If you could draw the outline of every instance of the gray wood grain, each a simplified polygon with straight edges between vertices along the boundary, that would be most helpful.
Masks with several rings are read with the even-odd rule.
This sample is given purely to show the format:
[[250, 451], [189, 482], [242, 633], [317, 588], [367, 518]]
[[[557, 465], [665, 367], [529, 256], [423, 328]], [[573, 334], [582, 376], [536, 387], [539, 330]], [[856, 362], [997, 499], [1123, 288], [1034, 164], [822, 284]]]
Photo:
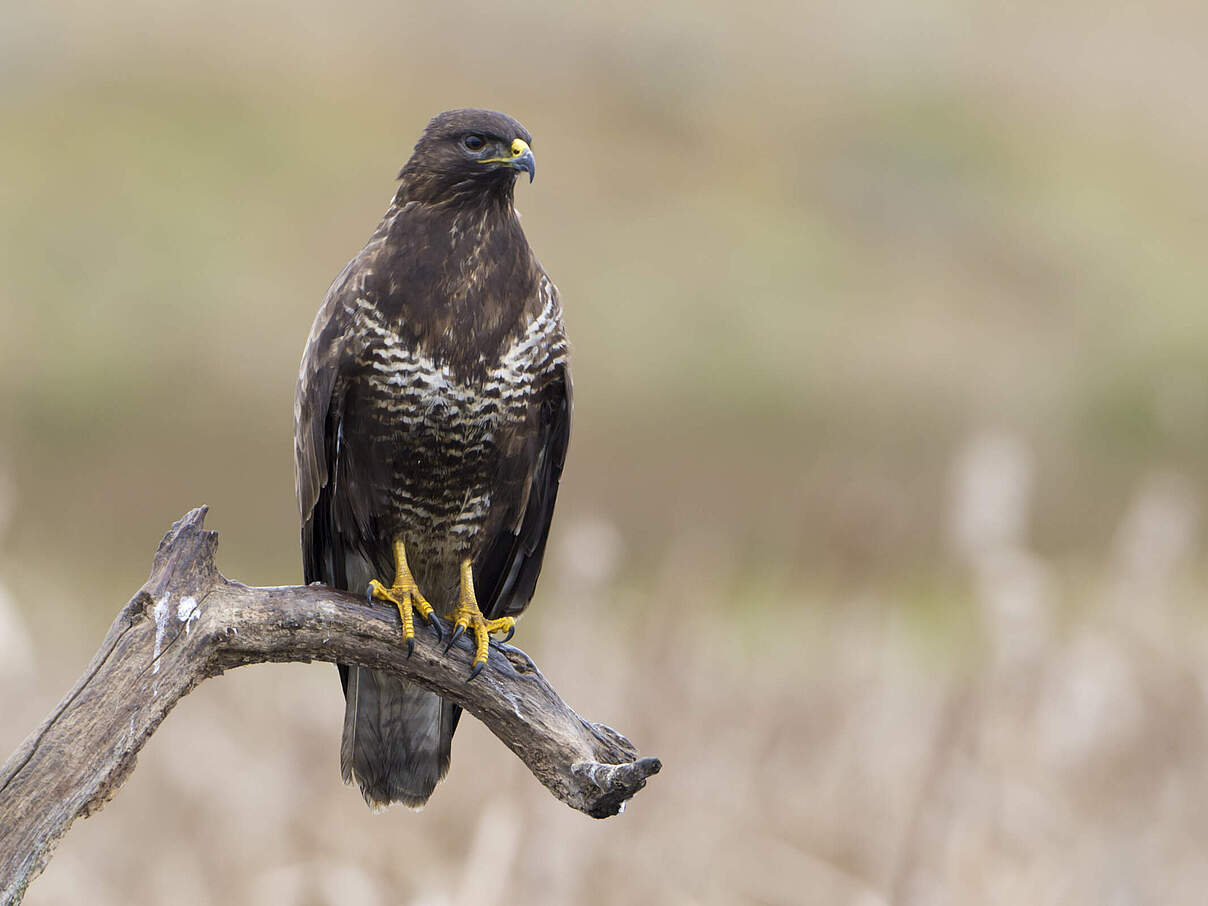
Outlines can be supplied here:
[[19, 903], [29, 882], [47, 865], [56, 844], [77, 817], [89, 817], [107, 802], [134, 768], [138, 752], [174, 705], [201, 681], [233, 667], [268, 661], [323, 661], [349, 663], [393, 672], [455, 701], [486, 724], [559, 800], [596, 818], [614, 816], [661, 766], [657, 758], [640, 758], [630, 742], [611, 728], [584, 720], [560, 699], [525, 653], [492, 642], [487, 669], [470, 683], [466, 679], [473, 651], [465, 638], [447, 655], [421, 623], [411, 658], [401, 644], [397, 612], [321, 586], [256, 588], [225, 580], [214, 564], [218, 533], [202, 530], [206, 509], [199, 507], [178, 521], [160, 543], [149, 580], [119, 613], [98, 652], [70, 692], [0, 769], [0, 904]]

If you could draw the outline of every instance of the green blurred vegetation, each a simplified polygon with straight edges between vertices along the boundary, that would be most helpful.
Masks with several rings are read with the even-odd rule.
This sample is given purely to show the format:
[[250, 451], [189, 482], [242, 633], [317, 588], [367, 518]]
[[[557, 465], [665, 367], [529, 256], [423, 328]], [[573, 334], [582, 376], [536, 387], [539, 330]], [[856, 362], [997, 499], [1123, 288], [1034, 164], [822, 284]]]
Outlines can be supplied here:
[[[685, 6], [642, 21], [523, 5], [507, 18], [456, 5], [419, 16], [372, 7], [376, 25], [309, 6], [286, 24], [249, 10], [243, 35], [225, 34], [234, 10], [200, 23], [188, 5], [154, 18], [137, 6], [110, 20], [82, 10], [88, 25], [14, 62], [3, 105], [0, 301], [4, 306], [2, 455], [17, 475], [19, 515], [10, 545], [34, 558], [54, 539], [92, 551], [77, 567], [127, 583], [143, 566], [138, 552], [185, 506], [207, 500], [229, 539], [224, 556], [248, 579], [285, 582], [295, 573], [289, 467], [290, 395], [300, 344], [327, 283], [368, 234], [388, 197], [391, 177], [429, 113], [452, 103], [497, 104], [524, 119], [536, 135], [543, 179], [519, 194], [532, 242], [563, 289], [575, 346], [578, 413], [565, 511], [603, 513], [652, 558], [684, 524], [712, 523], [734, 540], [739, 559], [792, 559], [812, 573], [910, 572], [938, 555], [944, 469], [963, 435], [985, 424], [1020, 430], [1039, 449], [1041, 482], [1061, 484], [1042, 494], [1035, 527], [1044, 550], [1089, 553], [1100, 547], [1130, 483], [1154, 462], [1205, 477], [1208, 270], [1198, 265], [1208, 193], [1188, 120], [1110, 94], [1070, 103], [1081, 74], [1072, 60], [1050, 91], [1033, 72], [1003, 69], [1010, 47], [982, 46], [988, 57], [947, 76], [854, 41], [820, 56], [800, 45], [820, 11], [769, 6], [753, 22], [715, 6]], [[55, 13], [28, 11], [27, 33], [43, 37]], [[467, 33], [453, 57], [422, 37]], [[101, 547], [86, 540], [98, 518], [112, 527]], [[550, 27], [571, 44], [548, 48]], [[882, 491], [861, 493], [870, 475]]]
[[[852, 696], [888, 723], [912, 708], [861, 672], [871, 657], [892, 680], [927, 685], [895, 658], [919, 665], [923, 675], [978, 673], [988, 648], [975, 604], [977, 580], [951, 544], [952, 463], [971, 436], [995, 430], [1019, 439], [1035, 462], [1025, 543], [1049, 568], [1057, 636], [1099, 607], [1129, 506], [1154, 475], [1176, 475], [1190, 499], [1208, 482], [1208, 272], [1202, 251], [1208, 223], [1208, 116], [1195, 88], [1208, 78], [1205, 6], [1171, 0], [1142, 7], [799, 2], [569, 5], [542, 0], [492, 4], [257, 4], [124, 1], [97, 7], [58, 1], [6, 8], [0, 71], [0, 469], [13, 490], [0, 571], [44, 658], [37, 704], [49, 706], [148, 567], [153, 544], [180, 513], [204, 501], [222, 537], [220, 568], [249, 584], [294, 583], [300, 575], [291, 457], [292, 392], [303, 341], [329, 282], [370, 233], [392, 193], [392, 178], [430, 114], [462, 104], [505, 109], [532, 130], [540, 177], [517, 191], [528, 237], [562, 291], [575, 355], [576, 424], [554, 538], [600, 523], [617, 537], [617, 575], [589, 594], [557, 557], [524, 631], [549, 657], [572, 632], [550, 597], [609, 608], [626, 638], [585, 652], [664, 685], [684, 725], [650, 709], [644, 729], [687, 759], [715, 692], [681, 655], [669, 665], [654, 641], [621, 653], [652, 627], [749, 678], [752, 701], [726, 690], [777, 765], [820, 764], [834, 782], [830, 816], [866, 787], [844, 744], [865, 752], [861, 736], [826, 747]], [[819, 842], [840, 869], [879, 882], [893, 865], [866, 825], [838, 832], [786, 805], [777, 839]], [[1163, 628], [1159, 649], [1202, 623], [1202, 543], [1194, 532], [1170, 595], [1180, 616]], [[318, 783], [332, 782], [338, 701], [331, 681], [332, 725], [312, 741], [325, 748]], [[809, 761], [775, 709], [796, 707], [813, 728]], [[905, 756], [901, 775], [877, 776], [888, 801], [901, 805], [918, 766]], [[904, 731], [886, 747], [921, 753], [930, 739]], [[656, 885], [614, 901], [677, 902]], [[919, 707], [942, 723], [941, 695], [928, 687]], [[81, 624], [74, 640], [58, 632], [65, 613]], [[749, 794], [775, 813], [770, 786]]]

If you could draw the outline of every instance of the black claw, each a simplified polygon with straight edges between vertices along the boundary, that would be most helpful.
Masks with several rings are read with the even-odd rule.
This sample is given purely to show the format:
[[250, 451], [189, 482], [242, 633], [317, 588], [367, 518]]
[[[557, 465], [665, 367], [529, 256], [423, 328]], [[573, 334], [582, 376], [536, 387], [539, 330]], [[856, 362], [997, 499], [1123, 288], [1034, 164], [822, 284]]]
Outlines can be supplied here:
[[415, 641], [413, 637], [407, 639], [407, 657], [410, 658], [413, 653], [415, 645]]
[[506, 644], [514, 636], [515, 630], [515, 625], [509, 627], [507, 634], [503, 639], [501, 644]]
[[448, 653], [451, 648], [463, 634], [465, 630], [465, 626], [458, 624], [455, 628], [450, 639], [445, 648], [445, 653]]
[[444, 631], [439, 618], [432, 614], [427, 620], [435, 632], [438, 644], [442, 639], [443, 641]]
[[471, 670], [467, 682], [472, 680], [481, 673], [485, 666], [485, 661], [480, 663], [476, 663]]
[[373, 606], [374, 597], [372, 585], [368, 585], [366, 592], [366, 600], [367, 606]]

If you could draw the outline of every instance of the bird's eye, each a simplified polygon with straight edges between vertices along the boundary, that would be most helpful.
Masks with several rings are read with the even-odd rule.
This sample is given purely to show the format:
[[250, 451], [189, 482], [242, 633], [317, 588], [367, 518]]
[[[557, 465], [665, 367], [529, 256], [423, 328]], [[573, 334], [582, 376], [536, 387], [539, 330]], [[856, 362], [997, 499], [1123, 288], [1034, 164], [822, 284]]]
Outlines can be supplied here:
[[481, 136], [472, 134], [467, 136], [463, 140], [463, 145], [469, 150], [475, 152], [482, 150], [485, 145], [485, 141]]

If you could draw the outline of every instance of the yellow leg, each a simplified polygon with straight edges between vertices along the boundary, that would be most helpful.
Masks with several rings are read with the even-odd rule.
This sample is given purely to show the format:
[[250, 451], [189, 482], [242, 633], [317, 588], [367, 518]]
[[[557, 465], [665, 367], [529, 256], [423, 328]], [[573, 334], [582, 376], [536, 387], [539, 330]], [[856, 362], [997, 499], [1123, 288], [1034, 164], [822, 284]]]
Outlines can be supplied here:
[[504, 640], [510, 639], [514, 630], [515, 620], [511, 616], [492, 620], [485, 619], [478, 605], [473, 583], [471, 560], [467, 558], [461, 563], [460, 578], [459, 603], [455, 611], [449, 617], [454, 620], [454, 629], [450, 641], [446, 647], [446, 652], [467, 629], [472, 632], [475, 638], [476, 653], [470, 675], [471, 680], [484, 668], [488, 657], [490, 633], [506, 631], [508, 634]]
[[367, 598], [371, 602], [375, 597], [395, 604], [398, 609], [402, 624], [403, 636], [407, 643], [409, 657], [414, 649], [414, 627], [413, 610], [418, 610], [420, 614], [435, 630], [439, 641], [443, 634], [432, 607], [422, 595], [412, 575], [407, 563], [404, 543], [400, 538], [395, 540], [393, 547], [395, 566], [395, 575], [393, 584], [389, 589], [376, 579], [370, 581], [367, 592]]

